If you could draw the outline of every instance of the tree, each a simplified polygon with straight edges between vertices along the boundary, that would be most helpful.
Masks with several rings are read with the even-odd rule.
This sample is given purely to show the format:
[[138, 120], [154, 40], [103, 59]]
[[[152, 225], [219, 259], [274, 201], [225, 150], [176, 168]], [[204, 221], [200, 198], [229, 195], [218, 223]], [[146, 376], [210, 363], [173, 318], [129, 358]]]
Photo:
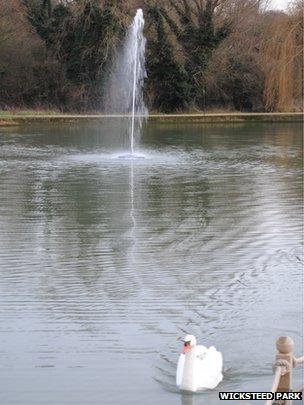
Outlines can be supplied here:
[[273, 111], [290, 111], [302, 108], [303, 82], [303, 9], [300, 1], [297, 1], [293, 9], [290, 14], [281, 14], [272, 19], [271, 23], [265, 28], [265, 36], [261, 44], [261, 66], [265, 74], [265, 88], [264, 93], [266, 109]]
[[153, 107], [161, 111], [165, 112], [185, 109], [188, 105], [190, 101], [190, 87], [187, 74], [181, 64], [177, 62], [174, 56], [172, 44], [169, 42], [167, 34], [164, 27], [164, 19], [158, 7], [150, 5], [148, 9], [148, 15], [155, 28], [155, 32], [154, 39], [150, 39], [148, 43], [148, 73], [149, 89], [148, 93], [153, 93]]
[[[0, 2], [0, 38], [5, 39], [0, 44], [0, 108], [4, 108], [44, 106], [44, 108], [48, 108], [53, 104], [59, 109], [64, 98], [63, 91], [67, 95], [67, 89], [63, 90], [63, 84], [64, 78], [56, 60], [46, 57], [45, 46], [31, 27], [28, 21], [25, 8], [20, 0], [12, 0], [9, 2]], [[2, 26], [5, 33], [5, 37], [2, 36]]]
[[60, 3], [51, 8], [50, 1], [42, 0], [42, 3], [25, 0], [28, 8], [29, 19], [39, 35], [45, 42], [48, 51], [58, 59], [66, 73], [67, 78], [73, 83], [83, 89], [83, 98], [84, 108], [92, 108], [100, 103], [102, 89], [101, 84], [104, 66], [119, 38], [123, 35], [124, 27], [116, 0], [105, 0], [102, 6], [99, 0], [85, 0], [69, 3]]
[[212, 55], [212, 53], [227, 36], [230, 29], [230, 22], [225, 18], [216, 28], [215, 21], [218, 6], [220, 5], [220, 0], [207, 0], [203, 1], [197, 0], [192, 1], [184, 0], [168, 0], [169, 7], [164, 7], [160, 6], [160, 12], [163, 15], [182, 50], [185, 62], [185, 69], [189, 77], [189, 81], [191, 85], [191, 94], [194, 100], [198, 105], [202, 105], [203, 101], [204, 72]]
[[145, 9], [147, 47], [146, 60], [148, 75], [145, 92], [150, 108], [165, 112], [206, 107], [210, 109], [217, 108], [257, 111], [265, 110], [274, 111], [301, 110], [303, 98], [303, 0], [293, 0], [293, 5], [287, 12], [274, 12], [261, 7], [263, 0], [148, 0], [0, 0], [0, 108], [48, 108], [75, 111], [95, 111], [102, 108], [104, 90], [110, 66], [138, 7]]

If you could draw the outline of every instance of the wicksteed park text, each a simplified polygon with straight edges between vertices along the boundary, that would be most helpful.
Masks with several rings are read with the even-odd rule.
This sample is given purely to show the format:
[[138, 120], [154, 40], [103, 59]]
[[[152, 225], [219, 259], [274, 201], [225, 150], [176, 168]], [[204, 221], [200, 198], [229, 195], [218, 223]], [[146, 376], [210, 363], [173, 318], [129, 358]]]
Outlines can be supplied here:
[[302, 392], [274, 392], [276, 393], [270, 392], [219, 392], [219, 399], [222, 400], [302, 400]]

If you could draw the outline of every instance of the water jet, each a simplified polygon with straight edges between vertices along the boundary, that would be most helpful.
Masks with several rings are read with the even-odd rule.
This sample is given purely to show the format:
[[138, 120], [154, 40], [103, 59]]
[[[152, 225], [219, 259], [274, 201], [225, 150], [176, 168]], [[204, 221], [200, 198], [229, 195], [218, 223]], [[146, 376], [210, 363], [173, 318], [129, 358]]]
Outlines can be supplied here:
[[116, 61], [116, 65], [112, 71], [108, 87], [106, 103], [109, 111], [128, 115], [127, 135], [128, 141], [126, 146], [129, 152], [126, 156], [131, 158], [144, 157], [135, 153], [135, 149], [136, 143], [140, 137], [142, 125], [148, 114], [148, 111], [143, 98], [143, 90], [144, 80], [147, 76], [145, 66], [145, 54], [146, 40], [143, 33], [145, 23], [142, 9], [138, 9], [132, 23], [128, 29], [124, 44], [122, 50], [118, 55]]

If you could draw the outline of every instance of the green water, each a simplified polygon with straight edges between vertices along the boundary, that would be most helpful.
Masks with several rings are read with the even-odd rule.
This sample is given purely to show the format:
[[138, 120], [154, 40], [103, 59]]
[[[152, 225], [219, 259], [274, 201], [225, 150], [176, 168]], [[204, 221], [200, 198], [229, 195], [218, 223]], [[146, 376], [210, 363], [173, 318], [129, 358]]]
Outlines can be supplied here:
[[[214, 405], [219, 403], [217, 390], [195, 396], [182, 396], [175, 388], [174, 374], [182, 338], [186, 332], [195, 334], [200, 344], [216, 346], [224, 356], [224, 379], [218, 390], [265, 391], [270, 389], [273, 377], [271, 366], [274, 359], [276, 337], [287, 334], [295, 340], [296, 355], [302, 355], [303, 260], [302, 255], [302, 128], [300, 124], [181, 125], [147, 124], [137, 150], [144, 158], [132, 160], [119, 158], [128, 146], [122, 123], [117, 120], [106, 120], [104, 124], [32, 126], [0, 129], [0, 403], [4, 405], [95, 405], [148, 404]], [[300, 385], [300, 370], [295, 370], [294, 385]]]

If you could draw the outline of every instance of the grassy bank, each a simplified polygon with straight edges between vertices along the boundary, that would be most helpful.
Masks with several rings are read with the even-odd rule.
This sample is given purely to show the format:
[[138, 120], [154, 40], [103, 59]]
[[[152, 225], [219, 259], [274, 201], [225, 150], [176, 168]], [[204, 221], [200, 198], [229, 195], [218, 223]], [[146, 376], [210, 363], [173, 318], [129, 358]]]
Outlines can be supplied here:
[[[241, 113], [237, 112], [229, 113], [222, 113], [196, 113], [174, 114], [149, 114], [149, 121], [162, 122], [181, 122], [202, 123], [228, 123], [251, 122], [303, 122], [303, 113], [293, 113], [289, 112], [283, 113]], [[98, 121], [107, 119], [128, 118], [128, 115], [114, 115], [92, 114], [64, 114], [57, 112], [41, 112], [23, 111], [11, 113], [10, 112], [0, 111], [0, 126], [15, 126], [27, 124], [60, 122], [67, 123], [93, 121]]]

